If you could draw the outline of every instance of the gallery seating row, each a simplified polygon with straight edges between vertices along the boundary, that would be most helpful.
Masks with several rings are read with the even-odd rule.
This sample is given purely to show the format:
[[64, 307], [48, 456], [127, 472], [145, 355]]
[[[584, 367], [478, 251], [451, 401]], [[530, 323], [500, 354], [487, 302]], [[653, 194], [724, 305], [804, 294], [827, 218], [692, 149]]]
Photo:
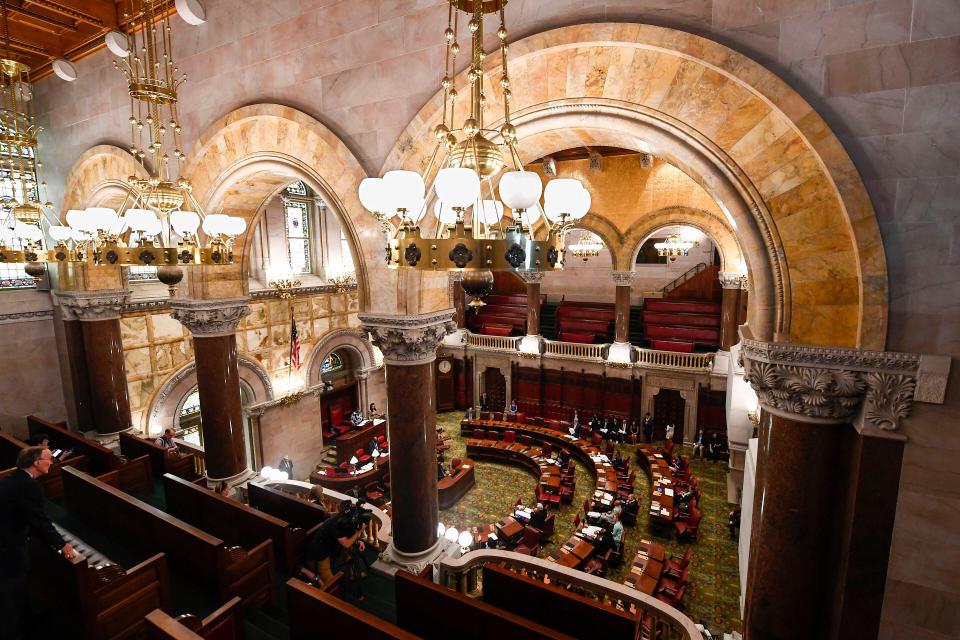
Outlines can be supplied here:
[[[47, 474], [39, 478], [44, 495], [48, 499], [56, 499], [63, 495], [61, 471], [63, 466], [71, 466], [84, 471], [87, 467], [87, 458], [82, 455], [72, 455], [62, 462], [57, 461], [52, 463]], [[16, 471], [16, 458], [20, 451], [29, 445], [4, 432], [0, 432], [0, 477], [4, 477]]]
[[194, 454], [182, 452], [172, 452], [163, 447], [156, 445], [154, 441], [127, 433], [119, 433], [121, 453], [125, 456], [132, 457], [145, 455], [149, 456], [154, 473], [158, 477], [168, 473], [191, 481], [197, 479], [198, 475], [196, 471], [197, 467]]
[[89, 471], [96, 475], [112, 470], [121, 464], [120, 458], [110, 449], [78, 433], [68, 429], [65, 423], [55, 423], [36, 416], [31, 415], [26, 418], [31, 439], [41, 435], [46, 435], [49, 439], [51, 448], [55, 449], [72, 450], [74, 455], [82, 455], [86, 458]]

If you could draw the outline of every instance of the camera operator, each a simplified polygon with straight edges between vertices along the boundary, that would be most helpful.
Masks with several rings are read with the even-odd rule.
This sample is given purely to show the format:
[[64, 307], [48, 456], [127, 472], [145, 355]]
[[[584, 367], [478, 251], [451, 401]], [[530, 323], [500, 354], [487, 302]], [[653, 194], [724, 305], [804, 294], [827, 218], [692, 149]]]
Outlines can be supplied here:
[[361, 555], [365, 549], [365, 544], [360, 538], [363, 533], [364, 526], [371, 516], [371, 512], [348, 501], [343, 502], [340, 513], [326, 520], [306, 546], [303, 555], [300, 573], [309, 581], [315, 584], [325, 584], [334, 577], [331, 565], [339, 554], [356, 546]]

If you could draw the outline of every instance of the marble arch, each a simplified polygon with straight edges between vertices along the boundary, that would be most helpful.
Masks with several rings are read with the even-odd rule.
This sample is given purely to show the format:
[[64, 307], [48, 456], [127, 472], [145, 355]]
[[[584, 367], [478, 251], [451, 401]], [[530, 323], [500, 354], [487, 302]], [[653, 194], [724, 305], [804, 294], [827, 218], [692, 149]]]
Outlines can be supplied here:
[[[701, 184], [729, 217], [751, 275], [751, 327], [757, 335], [803, 343], [884, 349], [887, 323], [887, 273], [883, 247], [872, 205], [852, 161], [821, 117], [794, 90], [764, 67], [718, 43], [682, 31], [642, 24], [602, 23], [565, 27], [530, 36], [511, 44], [510, 60], [515, 118], [525, 162], [559, 149], [588, 144], [618, 146], [662, 155]], [[441, 118], [442, 94], [435, 95], [412, 120], [385, 161], [384, 169], [425, 167], [431, 150], [430, 130]], [[492, 127], [501, 119], [499, 85], [492, 81], [486, 121]], [[495, 81], [501, 54], [492, 52], [483, 63], [487, 76]], [[466, 74], [459, 74], [456, 84], [466, 86]]]
[[146, 172], [129, 152], [113, 145], [104, 144], [90, 148], [80, 156], [71, 168], [67, 176], [60, 217], [65, 222], [65, 213], [72, 209], [81, 209], [91, 206], [107, 206], [118, 208], [127, 195], [126, 180], [131, 175], [146, 177]]
[[[150, 400], [148, 405], [149, 409], [143, 413], [141, 428], [142, 432], [151, 435], [173, 425], [179, 408], [185, 397], [197, 384], [195, 363], [191, 362], [169, 375]], [[274, 391], [268, 374], [255, 360], [243, 355], [238, 355], [238, 368], [241, 382], [251, 394], [250, 400], [251, 404], [267, 401], [274, 398]]]
[[741, 260], [745, 261], [735, 234], [724, 221], [708, 211], [687, 207], [668, 207], [643, 214], [623, 235], [622, 252], [618, 257], [623, 270], [632, 270], [641, 247], [651, 234], [665, 227], [679, 225], [696, 228], [710, 238], [717, 248], [721, 259], [721, 271], [733, 272], [739, 270]]
[[362, 370], [367, 371], [376, 368], [375, 356], [372, 344], [365, 339], [365, 335], [361, 331], [345, 329], [337, 329], [325, 335], [314, 347], [307, 359], [305, 382], [307, 387], [311, 387], [320, 383], [322, 373], [321, 369], [323, 361], [333, 352], [342, 348], [347, 348], [356, 354], [361, 366]]
[[[221, 280], [232, 279], [246, 291], [246, 263], [249, 259], [249, 242], [261, 205], [284, 184], [294, 180], [304, 180], [338, 213], [354, 254], [361, 308], [366, 311], [392, 312], [397, 308], [396, 275], [387, 269], [383, 259], [384, 237], [379, 225], [360, 205], [357, 193], [359, 182], [367, 175], [344, 143], [319, 121], [296, 109], [274, 104], [256, 104], [237, 109], [216, 121], [200, 136], [185, 160], [184, 174], [190, 176], [197, 199], [208, 210], [222, 210], [248, 218], [248, 233], [242, 244], [243, 264], [237, 265], [234, 273]], [[218, 294], [218, 288], [215, 282], [210, 282], [206, 293]]]

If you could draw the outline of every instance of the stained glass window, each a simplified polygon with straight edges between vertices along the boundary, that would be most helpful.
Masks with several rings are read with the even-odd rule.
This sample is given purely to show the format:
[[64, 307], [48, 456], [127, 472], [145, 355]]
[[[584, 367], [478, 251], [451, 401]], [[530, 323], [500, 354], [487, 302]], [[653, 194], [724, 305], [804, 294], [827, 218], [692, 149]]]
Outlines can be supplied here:
[[285, 227], [288, 245], [289, 267], [295, 273], [309, 273], [311, 269], [309, 231], [309, 204], [294, 200], [288, 200], [285, 206]]
[[286, 190], [290, 195], [308, 196], [307, 188], [305, 184], [301, 182], [297, 182], [287, 186]]
[[329, 355], [323, 362], [321, 368], [322, 373], [328, 373], [343, 369], [344, 365], [340, 356], [334, 352]]
[[0, 263], [0, 289], [30, 288], [35, 287], [36, 284], [32, 277], [25, 273], [23, 263]]
[[[9, 214], [8, 203], [12, 200], [23, 200], [23, 195], [20, 190], [20, 174], [27, 174], [31, 180], [29, 199], [38, 200], [35, 169], [34, 171], [32, 149], [0, 144], [0, 220], [5, 228], [0, 231], [4, 232], [13, 227], [13, 221]], [[24, 272], [24, 263], [0, 263], [0, 289], [23, 288], [31, 288], [36, 286], [35, 281]], [[14, 249], [21, 249], [19, 242], [5, 235], [5, 244]]]

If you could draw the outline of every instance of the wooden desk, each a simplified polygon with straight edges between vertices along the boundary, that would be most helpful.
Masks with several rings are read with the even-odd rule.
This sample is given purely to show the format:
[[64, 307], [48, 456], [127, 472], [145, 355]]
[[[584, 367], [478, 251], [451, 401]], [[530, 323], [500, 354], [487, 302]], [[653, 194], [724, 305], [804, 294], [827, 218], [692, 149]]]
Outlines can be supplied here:
[[505, 541], [509, 541], [520, 535], [524, 529], [524, 525], [512, 516], [508, 516], [496, 525], [499, 532], [499, 537]]
[[440, 509], [448, 509], [457, 503], [469, 490], [475, 486], [475, 462], [471, 459], [461, 459], [460, 467], [454, 470], [453, 475], [447, 476], [438, 481], [438, 501]]
[[623, 583], [648, 595], [654, 595], [661, 574], [666, 555], [665, 546], [642, 539], [638, 552], [631, 565], [630, 571], [624, 579]]
[[337, 458], [337, 463], [348, 462], [358, 449], [365, 449], [370, 440], [381, 435], [386, 435], [386, 420], [376, 419], [371, 421], [367, 420], [362, 426], [349, 430], [334, 438], [333, 442], [336, 448]]
[[586, 560], [593, 552], [595, 548], [593, 544], [585, 540], [577, 538], [578, 540], [574, 547], [569, 552], [582, 560]]
[[317, 469], [310, 474], [310, 482], [341, 493], [346, 493], [355, 487], [361, 490], [369, 483], [375, 481], [383, 481], [389, 474], [389, 456], [381, 456], [376, 466], [368, 471], [357, 475], [349, 474], [332, 473], [333, 469], [330, 469], [331, 473], [323, 473]]
[[565, 567], [574, 569], [579, 568], [582, 562], [581, 559], [571, 553], [562, 551], [554, 551], [548, 559], [548, 560]]

